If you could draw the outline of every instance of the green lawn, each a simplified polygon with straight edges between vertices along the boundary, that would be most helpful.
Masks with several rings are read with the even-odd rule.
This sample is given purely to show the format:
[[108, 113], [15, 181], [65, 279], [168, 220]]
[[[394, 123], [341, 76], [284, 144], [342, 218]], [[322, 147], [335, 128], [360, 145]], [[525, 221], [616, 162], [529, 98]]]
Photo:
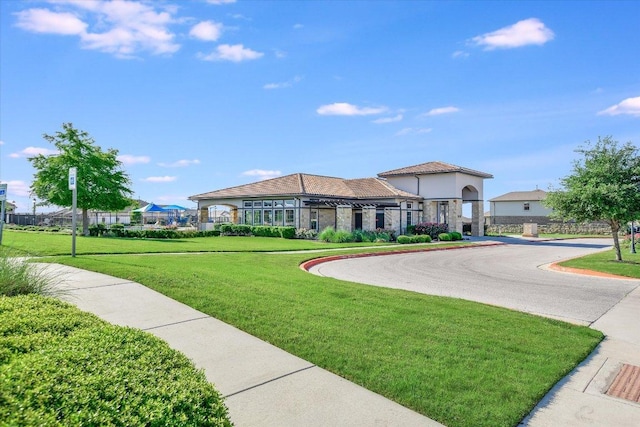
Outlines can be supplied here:
[[621, 251], [623, 260], [622, 262], [615, 261], [616, 257], [614, 250], [595, 253], [587, 256], [566, 261], [559, 263], [561, 266], [586, 269], [635, 278], [640, 278], [640, 245], [638, 245], [636, 254], [630, 253], [629, 247], [623, 247]]
[[[316, 254], [276, 254], [244, 252], [147, 256], [141, 255], [60, 257], [55, 261], [136, 281], [230, 324], [449, 426], [515, 426], [525, 416], [553, 385], [587, 356], [603, 337], [601, 333], [587, 328], [476, 303], [350, 283], [312, 275], [299, 269], [298, 264]], [[253, 238], [235, 237], [217, 240], [244, 249], [258, 241]], [[296, 249], [296, 245], [318, 245], [318, 243], [282, 240], [282, 248]], [[151, 251], [164, 242], [148, 242]], [[97, 243], [108, 239], [88, 239]], [[119, 242], [127, 250], [128, 243]]]
[[[384, 246], [384, 244], [368, 243], [346, 243], [337, 244], [306, 240], [259, 237], [242, 238], [227, 236], [175, 239], [133, 239], [77, 236], [76, 245], [76, 254], [150, 253], [227, 252], [283, 251], [296, 250], [311, 250], [350, 247], [373, 246]], [[72, 235], [4, 230], [2, 245], [15, 251], [37, 256], [66, 255], [71, 253]]]

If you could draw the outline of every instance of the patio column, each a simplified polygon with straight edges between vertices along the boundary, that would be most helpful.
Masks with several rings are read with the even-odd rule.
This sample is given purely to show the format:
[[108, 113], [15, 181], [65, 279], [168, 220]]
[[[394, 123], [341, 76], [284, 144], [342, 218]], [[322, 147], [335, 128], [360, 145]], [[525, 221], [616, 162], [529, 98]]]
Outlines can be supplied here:
[[336, 207], [336, 230], [340, 230], [350, 232], [352, 231], [352, 207], [348, 205], [340, 205]]
[[362, 206], [362, 229], [368, 231], [374, 231], [376, 228], [376, 206]]

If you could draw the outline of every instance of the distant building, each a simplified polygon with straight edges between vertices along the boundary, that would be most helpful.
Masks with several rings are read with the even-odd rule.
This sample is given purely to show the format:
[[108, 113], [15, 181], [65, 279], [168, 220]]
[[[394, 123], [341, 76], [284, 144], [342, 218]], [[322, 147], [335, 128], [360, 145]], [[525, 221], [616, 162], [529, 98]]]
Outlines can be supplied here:
[[520, 191], [510, 192], [489, 200], [490, 204], [490, 224], [495, 225], [518, 224], [530, 223], [545, 224], [552, 222], [549, 216], [553, 210], [541, 204], [546, 196], [546, 192], [542, 190], [537, 189], [532, 191]]

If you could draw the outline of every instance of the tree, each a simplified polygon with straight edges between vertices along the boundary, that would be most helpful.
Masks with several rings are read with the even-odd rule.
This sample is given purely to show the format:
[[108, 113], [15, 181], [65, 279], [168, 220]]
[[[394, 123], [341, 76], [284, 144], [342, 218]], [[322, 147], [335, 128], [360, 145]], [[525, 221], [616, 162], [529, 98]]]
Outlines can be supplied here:
[[121, 163], [117, 158], [118, 151], [110, 148], [105, 152], [97, 146], [87, 132], [75, 129], [71, 123], [63, 123], [63, 131], [59, 131], [54, 135], [43, 134], [44, 139], [55, 145], [59, 153], [51, 156], [38, 155], [29, 159], [36, 170], [31, 188], [32, 192], [47, 204], [68, 207], [72, 207], [72, 192], [68, 187], [68, 172], [70, 167], [77, 167], [77, 205], [82, 211], [83, 234], [88, 235], [89, 216], [87, 212], [91, 209], [98, 209], [106, 211], [119, 211], [133, 203], [129, 197], [133, 192], [129, 189], [130, 181], [128, 175], [121, 168]]
[[599, 139], [594, 146], [588, 140], [585, 145], [575, 150], [584, 157], [575, 161], [572, 174], [560, 179], [564, 190], [549, 191], [544, 204], [553, 209], [553, 218], [572, 219], [578, 222], [603, 221], [610, 225], [615, 248], [617, 261], [623, 261], [617, 232], [629, 221], [636, 219], [640, 216], [640, 159], [637, 148], [630, 141], [620, 147], [618, 143], [609, 136]]

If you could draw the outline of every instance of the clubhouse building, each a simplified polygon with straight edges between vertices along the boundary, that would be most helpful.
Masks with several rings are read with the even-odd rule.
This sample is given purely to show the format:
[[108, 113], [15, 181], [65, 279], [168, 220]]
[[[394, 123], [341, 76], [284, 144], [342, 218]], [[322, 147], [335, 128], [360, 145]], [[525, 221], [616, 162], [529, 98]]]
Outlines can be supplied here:
[[446, 163], [435, 161], [379, 173], [376, 178], [347, 179], [299, 173], [213, 191], [188, 197], [198, 204], [199, 221], [203, 229], [208, 221], [210, 207], [222, 205], [229, 209], [231, 222], [240, 224], [293, 226], [297, 228], [321, 230], [328, 226], [341, 230], [351, 231], [355, 229], [370, 230], [381, 229], [392, 229], [398, 234], [404, 233], [408, 225], [424, 222], [448, 223], [450, 230], [462, 232], [462, 206], [466, 203], [472, 204], [471, 235], [483, 236], [483, 180], [494, 177], [490, 174]]

